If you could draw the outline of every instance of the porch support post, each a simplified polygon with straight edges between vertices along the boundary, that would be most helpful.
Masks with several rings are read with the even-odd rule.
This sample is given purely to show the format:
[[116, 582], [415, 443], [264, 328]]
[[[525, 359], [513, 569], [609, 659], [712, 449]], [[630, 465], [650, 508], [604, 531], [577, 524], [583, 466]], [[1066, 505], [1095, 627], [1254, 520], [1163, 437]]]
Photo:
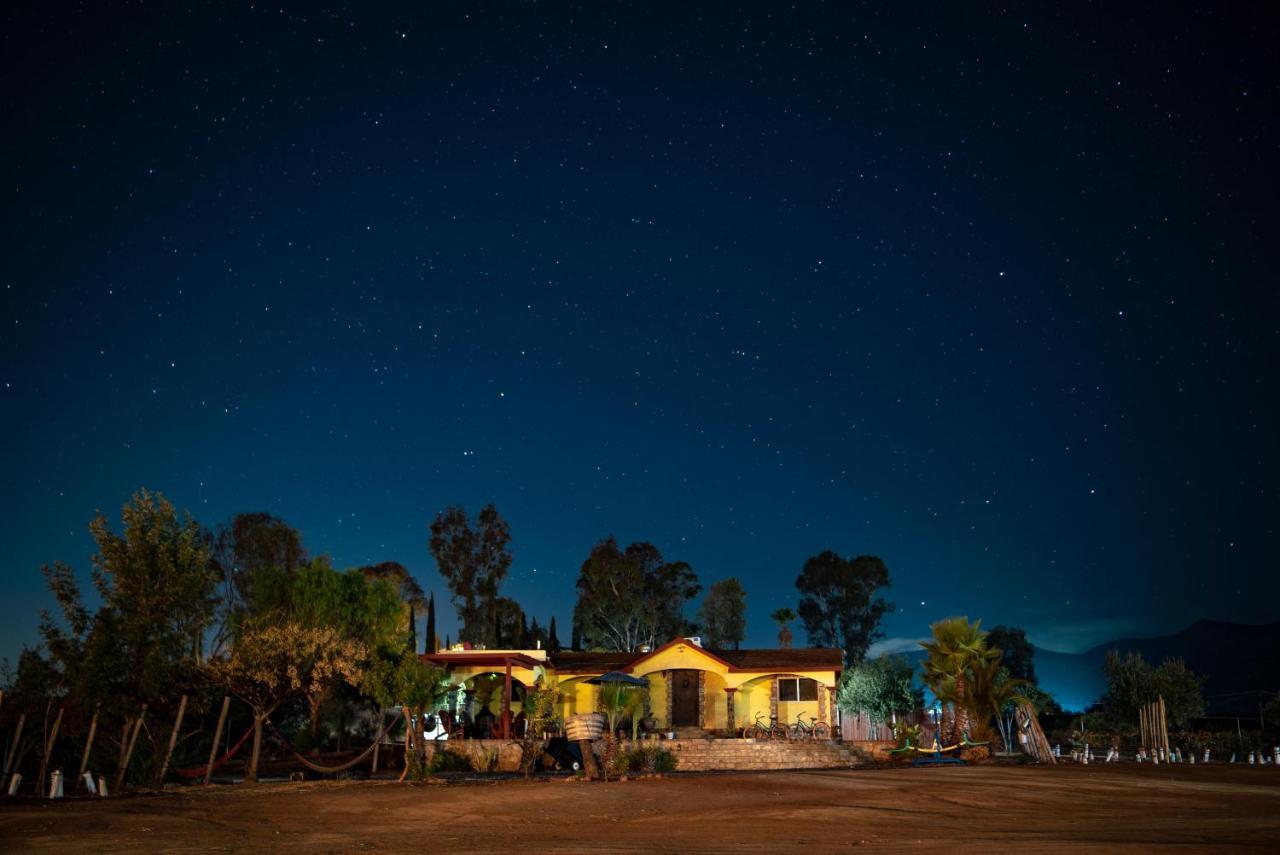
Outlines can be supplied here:
[[736, 730], [735, 703], [735, 696], [736, 688], [725, 687], [727, 699], [726, 707], [727, 715], [727, 728], [729, 736], [733, 736]]
[[839, 720], [840, 714], [836, 701], [837, 691], [837, 686], [828, 684], [827, 688], [829, 699], [829, 710], [830, 710], [828, 722], [832, 731], [833, 737], [839, 738], [842, 734], [841, 724]]
[[502, 728], [503, 738], [507, 740], [511, 740], [511, 713], [510, 708], [512, 696], [512, 684], [511, 663], [509, 659], [505, 661], [504, 704], [502, 720]]

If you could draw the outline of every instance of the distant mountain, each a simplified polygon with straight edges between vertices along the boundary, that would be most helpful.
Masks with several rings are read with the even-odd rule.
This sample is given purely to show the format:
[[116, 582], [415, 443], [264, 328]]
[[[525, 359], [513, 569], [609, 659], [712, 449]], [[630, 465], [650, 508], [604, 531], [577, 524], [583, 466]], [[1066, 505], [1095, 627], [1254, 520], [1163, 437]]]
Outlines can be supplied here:
[[[1209, 713], [1220, 715], [1257, 715], [1260, 694], [1280, 692], [1280, 622], [1258, 625], [1206, 620], [1201, 620], [1172, 635], [1149, 638], [1127, 638], [1099, 645], [1080, 656], [1100, 674], [1107, 651], [1138, 652], [1149, 662], [1157, 664], [1167, 658], [1181, 658], [1192, 671], [1207, 678], [1204, 693]], [[1037, 652], [1037, 672], [1040, 659]]]
[[[1147, 638], [1125, 638], [1101, 644], [1081, 654], [1071, 654], [1036, 648], [1034, 664], [1038, 682], [1068, 710], [1085, 710], [1105, 693], [1103, 666], [1107, 651], [1138, 652], [1150, 663], [1157, 665], [1167, 658], [1181, 658], [1191, 670], [1207, 678], [1204, 691], [1209, 715], [1257, 716], [1260, 692], [1280, 692], [1280, 622], [1260, 625], [1201, 620], [1172, 635]], [[906, 658], [917, 666], [924, 657], [923, 650], [907, 652]]]

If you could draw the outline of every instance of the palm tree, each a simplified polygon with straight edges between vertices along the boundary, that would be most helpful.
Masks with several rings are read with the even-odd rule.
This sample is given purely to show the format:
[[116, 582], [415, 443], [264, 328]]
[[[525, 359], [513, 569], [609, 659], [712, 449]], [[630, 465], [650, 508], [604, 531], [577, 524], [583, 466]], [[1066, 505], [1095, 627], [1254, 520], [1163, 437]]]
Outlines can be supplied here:
[[789, 622], [796, 619], [797, 615], [795, 611], [789, 607], [784, 607], [776, 610], [770, 615], [771, 619], [778, 623], [780, 628], [779, 633], [779, 647], [784, 648], [788, 648], [791, 646], [792, 636], [788, 626]]
[[1005, 711], [1012, 705], [1030, 702], [1021, 690], [1031, 684], [1025, 680], [1013, 678], [1003, 665], [1000, 656], [971, 662], [967, 689], [969, 710], [980, 725], [984, 724], [995, 718], [1006, 751], [1012, 750], [1012, 726], [1005, 716]]
[[999, 658], [1000, 652], [986, 646], [986, 633], [980, 629], [980, 620], [970, 623], [966, 617], [951, 617], [930, 625], [934, 640], [921, 643], [929, 655], [924, 664], [926, 674], [954, 678], [956, 727], [958, 737], [963, 737], [970, 731], [970, 721], [966, 698], [969, 672], [973, 663]]

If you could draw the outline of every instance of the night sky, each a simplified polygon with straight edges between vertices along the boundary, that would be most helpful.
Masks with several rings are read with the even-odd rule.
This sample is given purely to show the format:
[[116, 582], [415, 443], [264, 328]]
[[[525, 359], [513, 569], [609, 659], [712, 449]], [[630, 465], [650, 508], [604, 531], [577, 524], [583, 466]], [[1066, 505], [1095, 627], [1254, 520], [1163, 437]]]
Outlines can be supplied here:
[[1276, 620], [1279, 339], [1276, 277], [1279, 31], [1265, 3], [1199, 9], [1072, 4], [1068, 10], [833, 4], [690, 5], [408, 4], [401, 10], [291, 3], [262, 7], [31, 3], [5, 6], [0, 33], [4, 97], [0, 440], [5, 458], [0, 516], [0, 657], [34, 641], [38, 609], [52, 604], [37, 568], [58, 558], [89, 578], [89, 518], [100, 508], [113, 518], [138, 486], [158, 489], [209, 527], [240, 511], [268, 510], [299, 528], [309, 549], [344, 567], [395, 559], [443, 598], [426, 525], [444, 505], [494, 503], [512, 526], [515, 563], [504, 591], [567, 638], [578, 565], [601, 536], [650, 541], [693, 566], [704, 584], [736, 574], [748, 590], [748, 644], [775, 644], [769, 611], [796, 601], [793, 582], [805, 558], [824, 549], [883, 557], [893, 578], [890, 639], [919, 638], [930, 621], [955, 613], [1026, 627], [1037, 644], [1072, 652], [1121, 635], [1173, 632], [1194, 619]]

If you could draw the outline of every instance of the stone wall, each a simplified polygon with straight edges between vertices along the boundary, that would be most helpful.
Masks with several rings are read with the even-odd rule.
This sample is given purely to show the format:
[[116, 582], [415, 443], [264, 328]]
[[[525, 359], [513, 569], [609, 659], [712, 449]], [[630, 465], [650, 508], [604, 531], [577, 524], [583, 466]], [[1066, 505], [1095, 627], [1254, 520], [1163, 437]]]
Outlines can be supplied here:
[[748, 739], [694, 739], [690, 740], [662, 740], [656, 744], [674, 754], [678, 761], [677, 771], [744, 770], [772, 770], [818, 768], [846, 768], [862, 764], [866, 761], [856, 749], [839, 743], [812, 742], [759, 741]]

